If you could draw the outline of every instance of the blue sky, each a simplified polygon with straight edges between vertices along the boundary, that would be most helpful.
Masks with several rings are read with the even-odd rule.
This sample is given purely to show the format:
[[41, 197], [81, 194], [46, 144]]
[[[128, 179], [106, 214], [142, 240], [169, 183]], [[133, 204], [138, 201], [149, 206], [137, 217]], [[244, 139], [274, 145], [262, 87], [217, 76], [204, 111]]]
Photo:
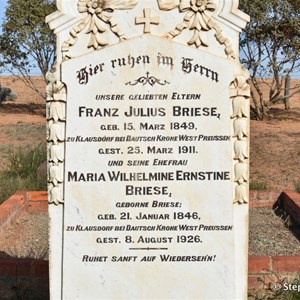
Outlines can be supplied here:
[[1, 1], [0, 8], [0, 25], [2, 25], [2, 20], [4, 16], [5, 8], [7, 4], [7, 0], [0, 0]]

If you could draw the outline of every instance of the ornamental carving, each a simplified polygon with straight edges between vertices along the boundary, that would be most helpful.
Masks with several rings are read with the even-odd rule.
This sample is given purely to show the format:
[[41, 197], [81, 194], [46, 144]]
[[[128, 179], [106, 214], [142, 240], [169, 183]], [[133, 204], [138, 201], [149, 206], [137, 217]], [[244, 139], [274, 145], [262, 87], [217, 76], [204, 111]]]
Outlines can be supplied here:
[[[69, 53], [71, 47], [75, 45], [78, 39], [79, 34], [83, 32], [90, 36], [87, 47], [96, 50], [109, 45], [108, 36], [109, 31], [113, 33], [121, 42], [126, 39], [125, 33], [121, 31], [115, 15], [115, 10], [129, 10], [134, 8], [139, 1], [135, 0], [120, 1], [116, 0], [78, 0], [77, 8], [79, 12], [83, 17], [79, 24], [72, 28], [70, 32], [70, 38], [63, 43], [62, 48], [63, 58], [66, 59], [72, 58]], [[212, 17], [217, 9], [216, 0], [158, 0], [158, 5], [160, 10], [167, 11], [177, 8], [179, 12], [184, 14], [183, 21], [172, 30], [165, 35], [166, 38], [172, 39], [179, 35], [185, 30], [189, 30], [193, 32], [191, 39], [186, 43], [197, 48], [201, 46], [208, 47], [209, 45], [205, 33], [213, 29], [215, 32], [215, 37], [218, 42], [225, 46], [225, 53], [229, 59], [236, 59], [230, 40], [223, 35], [222, 28]], [[159, 17], [151, 19], [150, 15], [145, 15], [143, 19], [145, 23], [144, 33], [148, 33], [152, 32], [149, 28], [151, 24], [159, 24]], [[138, 20], [135, 24], [142, 24]]]
[[135, 7], [138, 1], [138, 0], [119, 1], [117, 0], [79, 0], [78, 5], [78, 11], [85, 16], [78, 26], [76, 26], [70, 31], [71, 38], [64, 42], [62, 49], [65, 58], [69, 58], [68, 54], [70, 47], [74, 45], [77, 41], [79, 33], [86, 29], [85, 33], [90, 35], [90, 39], [88, 44], [88, 48], [94, 48], [95, 50], [105, 46], [109, 44], [104, 35], [107, 31], [107, 26], [109, 27], [110, 31], [122, 41], [126, 39], [124, 34], [119, 28], [117, 21], [114, 17], [114, 10], [120, 10], [131, 9]]
[[181, 13], [185, 13], [182, 23], [178, 24], [175, 29], [166, 34], [166, 38], [173, 39], [187, 29], [193, 31], [193, 36], [187, 43], [192, 46], [193, 45], [198, 48], [202, 46], [208, 47], [209, 46], [204, 34], [204, 32], [210, 31], [213, 28], [216, 32], [215, 36], [218, 42], [225, 45], [225, 51], [228, 58], [235, 59], [235, 55], [231, 43], [228, 38], [224, 37], [222, 33], [222, 29], [212, 18], [212, 16], [215, 11], [217, 7], [214, 0], [158, 0], [158, 3], [161, 10], [171, 10], [177, 7]]
[[163, 81], [153, 76], [148, 76], [151, 74], [148, 72], [146, 72], [146, 76], [139, 77], [138, 79], [133, 82], [129, 81], [130, 82], [125, 83], [125, 85], [129, 85], [134, 86], [138, 84], [140, 84], [144, 85], [149, 84], [151, 86], [155, 86], [153, 85], [158, 84], [163, 86], [164, 85], [169, 84], [171, 83], [165, 80]]
[[55, 67], [53, 69], [47, 72], [46, 77], [47, 83], [46, 90], [47, 112], [48, 127], [47, 130], [48, 152], [48, 182], [49, 194], [48, 198], [49, 204], [54, 204], [56, 205], [64, 203], [63, 196], [63, 183], [64, 161], [65, 124], [66, 88], [64, 84], [58, 80], [58, 73]]
[[249, 135], [248, 130], [249, 114], [248, 110], [250, 97], [250, 87], [247, 81], [246, 77], [241, 75], [242, 76], [237, 76], [230, 86], [230, 97], [232, 101], [232, 108], [233, 112], [231, 117], [233, 120], [233, 139], [235, 139], [233, 149], [234, 147], [234, 158], [233, 158], [236, 162], [234, 168], [235, 177], [234, 181], [236, 182], [234, 203], [240, 203], [238, 204], [248, 203], [249, 199], [248, 197], [249, 165], [249, 154]]

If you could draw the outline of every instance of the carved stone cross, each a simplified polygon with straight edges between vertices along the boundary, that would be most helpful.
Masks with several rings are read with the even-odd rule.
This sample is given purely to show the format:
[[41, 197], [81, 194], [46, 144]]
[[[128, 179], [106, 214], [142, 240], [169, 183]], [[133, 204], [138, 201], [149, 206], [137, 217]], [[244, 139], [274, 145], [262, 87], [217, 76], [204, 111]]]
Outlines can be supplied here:
[[136, 19], [135, 21], [137, 25], [142, 24], [144, 24], [144, 33], [151, 33], [151, 24], [156, 25], [158, 25], [160, 21], [160, 17], [151, 17], [151, 8], [146, 8], [142, 11], [144, 12], [144, 17], [136, 17]]

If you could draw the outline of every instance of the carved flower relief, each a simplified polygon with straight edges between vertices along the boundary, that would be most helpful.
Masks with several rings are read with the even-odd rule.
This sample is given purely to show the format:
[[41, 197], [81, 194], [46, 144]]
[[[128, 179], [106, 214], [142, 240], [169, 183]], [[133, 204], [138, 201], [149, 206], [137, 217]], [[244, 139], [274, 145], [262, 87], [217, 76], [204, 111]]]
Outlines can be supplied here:
[[230, 88], [230, 96], [233, 100], [233, 111], [232, 118], [237, 118], [248, 117], [249, 113], [248, 112], [248, 103], [246, 100], [250, 98], [250, 86], [247, 82], [246, 78], [243, 76], [237, 76], [235, 80], [231, 83]]
[[[199, 20], [203, 17], [206, 16], [207, 11], [215, 11], [216, 7], [214, 0], [182, 0], [179, 6], [180, 10], [182, 11], [191, 10], [197, 14], [199, 14], [198, 17], [201, 13], [201, 17]], [[206, 19], [205, 24], [207, 20], [208, 22], [208, 19]]]
[[234, 144], [234, 154], [235, 152], [234, 160], [238, 161], [235, 165], [235, 180], [234, 180], [237, 184], [235, 191], [235, 198], [234, 203], [238, 203], [242, 204], [248, 202], [247, 186], [248, 178], [248, 141], [249, 134], [248, 129], [248, 118], [249, 114], [248, 110], [250, 94], [250, 87], [245, 76], [241, 75], [236, 77], [234, 81], [230, 85], [230, 98], [232, 99], [233, 111], [231, 118], [234, 119], [233, 126], [234, 130], [233, 137], [237, 138]]
[[51, 145], [51, 146], [49, 150], [49, 162], [57, 163], [59, 162], [63, 162], [64, 160], [64, 144], [62, 143], [58, 143], [60, 144], [55, 144]]
[[49, 189], [49, 203], [52, 204], [58, 205], [64, 203], [62, 188], [61, 186], [50, 186]]
[[243, 76], [237, 76], [230, 86], [230, 96], [231, 98], [239, 96], [242, 96], [246, 98], [250, 98], [250, 86], [247, 82], [247, 79]]
[[241, 140], [237, 140], [234, 144], [234, 149], [235, 155], [234, 159], [240, 161], [238, 162], [243, 162], [248, 159], [248, 145], [247, 141]]
[[59, 102], [57, 101], [55, 102], [51, 102], [48, 109], [48, 115], [49, 119], [53, 119], [55, 121], [53, 122], [64, 121], [65, 119], [65, 105], [63, 102]]
[[235, 182], [238, 182], [238, 184], [241, 184], [248, 181], [248, 164], [246, 163], [237, 163], [235, 166]]
[[[73, 38], [77, 38], [77, 34], [79, 33], [89, 24], [87, 32], [89, 34], [91, 34], [91, 38], [88, 47], [92, 47], [96, 49], [102, 46], [106, 46], [108, 43], [103, 37], [103, 33], [107, 31], [103, 26], [103, 22], [109, 25], [112, 32], [121, 40], [125, 40], [124, 34], [119, 30], [118, 25], [113, 16], [113, 11], [120, 9], [131, 9], [137, 4], [138, 0], [119, 1], [115, 0], [79, 0], [78, 5], [78, 11], [81, 13], [88, 13], [87, 17], [75, 28], [72, 30], [71, 34]], [[72, 41], [69, 41], [69, 45], [72, 45], [76, 42]]]
[[207, 31], [213, 28], [215, 22], [210, 22], [211, 18], [210, 13], [216, 11], [216, 5], [214, 1], [215, 0], [172, 0], [174, 1], [167, 0], [158, 0], [160, 8], [164, 10], [169, 10], [174, 8], [178, 5], [180, 12], [187, 12], [184, 18], [184, 22], [177, 26], [175, 30], [174, 30], [167, 35], [170, 37], [174, 37], [181, 33], [184, 29], [188, 28], [195, 31], [192, 39], [187, 43], [191, 45], [194, 44], [198, 47], [201, 45], [208, 46], [208, 43], [205, 41], [203, 36], [201, 35], [201, 31]]
[[[51, 70], [47, 71], [46, 76], [46, 80], [47, 84], [46, 89], [47, 111], [47, 119], [50, 123], [50, 120], [54, 120], [54, 122], [65, 121], [65, 113], [66, 91], [66, 87], [62, 82], [58, 80], [58, 76], [56, 66], [53, 66]], [[53, 124], [51, 123], [49, 126]]]
[[101, 19], [106, 19], [106, 20], [110, 17], [109, 14], [113, 12], [114, 8], [111, 2], [112, 1], [98, 0], [87, 0], [89, 1], [84, 0], [80, 0], [78, 4], [78, 9], [80, 13], [88, 12], [91, 16], [96, 15]]
[[247, 185], [244, 183], [237, 186], [236, 185], [235, 192], [235, 196], [234, 203], [240, 203], [238, 204], [248, 203], [249, 201], [247, 190], [248, 190]]
[[[180, 9], [183, 11], [190, 9], [190, 13], [193, 20], [190, 29], [194, 29], [198, 31], [199, 33], [202, 29], [203, 30], [207, 31], [211, 29], [209, 25], [210, 16], [207, 14], [210, 10], [211, 11], [213, 12], [216, 8], [216, 7], [212, 0], [193, 0], [195, 1], [190, 1], [190, 7], [186, 6], [186, 1], [182, 1], [182, 4]], [[198, 38], [196, 33], [196, 31], [192, 40], [194, 42], [197, 44], [197, 40]], [[204, 43], [203, 39], [201, 43]], [[204, 44], [207, 46], [207, 43]], [[199, 38], [200, 40], [200, 35]]]
[[239, 118], [234, 121], [234, 132], [233, 137], [237, 137], [239, 141], [240, 140], [249, 136], [248, 129], [248, 119], [246, 118]]
[[48, 181], [52, 183], [54, 186], [58, 186], [58, 184], [63, 182], [63, 169], [61, 164], [50, 164], [48, 174]]
[[49, 131], [49, 136], [48, 141], [53, 142], [55, 145], [59, 143], [59, 142], [63, 142], [65, 139], [65, 127], [64, 123], [60, 122], [54, 122], [50, 128]]
[[75, 29], [75, 33], [80, 32], [89, 23], [90, 23], [86, 34], [91, 34], [90, 41], [88, 47], [92, 47], [96, 49], [100, 46], [104, 46], [109, 43], [103, 39], [102, 34], [107, 30], [102, 26], [102, 22], [108, 23], [111, 18], [111, 15], [114, 10], [112, 6], [107, 1], [89, 0], [90, 1], [84, 0], [80, 0], [78, 4], [78, 9], [80, 13], [88, 13], [88, 15], [79, 26], [79, 28]]

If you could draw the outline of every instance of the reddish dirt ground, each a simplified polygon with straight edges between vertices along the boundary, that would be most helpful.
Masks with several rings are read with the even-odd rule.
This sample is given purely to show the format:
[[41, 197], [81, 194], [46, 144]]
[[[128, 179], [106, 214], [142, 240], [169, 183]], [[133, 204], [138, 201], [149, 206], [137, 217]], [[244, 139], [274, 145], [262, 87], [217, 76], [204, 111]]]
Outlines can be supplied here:
[[[270, 108], [270, 113], [271, 117], [269, 120], [259, 121], [251, 120], [250, 127], [251, 132], [250, 147], [250, 183], [263, 182], [267, 184], [267, 189], [274, 190], [294, 190], [296, 183], [300, 182], [300, 96], [299, 92], [290, 99], [291, 105], [291, 110], [285, 110], [284, 105], [280, 103]], [[300, 84], [300, 80], [297, 80], [296, 84]]]
[[[0, 106], [0, 172], [5, 166], [5, 153], [10, 146], [15, 147], [22, 145], [30, 145], [34, 146], [42, 142], [40, 135], [36, 135], [33, 130], [30, 133], [30, 129], [33, 129], [39, 126], [41, 127], [46, 125], [45, 112], [45, 101], [42, 97], [35, 93], [27, 87], [26, 87], [22, 81], [11, 77], [0, 77], [0, 82], [2, 86], [11, 88], [13, 92], [17, 94], [18, 97], [16, 101], [12, 102], [4, 102], [2, 106]], [[45, 91], [45, 85], [44, 80], [40, 77], [38, 77], [33, 79], [40, 91]], [[25, 131], [23, 135], [21, 130]], [[31, 134], [26, 134], [26, 132]]]
[[[270, 120], [258, 121], [251, 120], [250, 127], [251, 132], [250, 149], [250, 183], [266, 183], [267, 189], [280, 190], [295, 189], [295, 184], [300, 181], [300, 92], [294, 93], [295, 89], [300, 89], [300, 79], [292, 80], [291, 85], [293, 95], [290, 99], [291, 109], [286, 111], [282, 102], [270, 107]], [[266, 99], [269, 91], [267, 85], [263, 85], [263, 93]]]

